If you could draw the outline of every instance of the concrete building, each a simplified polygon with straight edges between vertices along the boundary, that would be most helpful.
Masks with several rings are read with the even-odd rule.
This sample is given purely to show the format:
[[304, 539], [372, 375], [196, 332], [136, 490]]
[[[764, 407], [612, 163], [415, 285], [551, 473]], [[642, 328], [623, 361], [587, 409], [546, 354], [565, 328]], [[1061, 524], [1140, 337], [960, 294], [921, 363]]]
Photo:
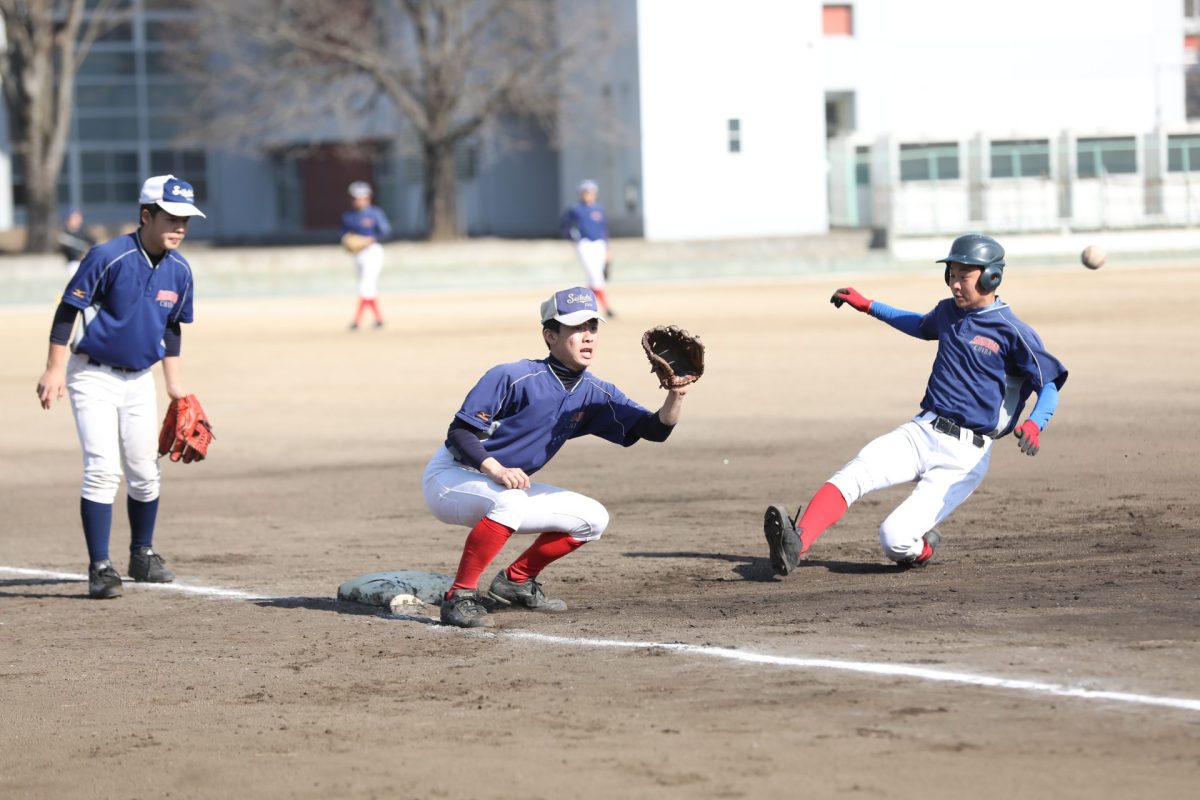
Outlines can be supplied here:
[[[552, 142], [528, 120], [505, 119], [506, 139], [522, 141], [519, 149], [472, 141], [460, 155], [460, 216], [467, 235], [531, 237], [556, 236], [558, 217], [583, 177], [597, 180], [614, 235], [666, 240], [791, 236], [825, 232], [832, 226], [875, 228], [893, 237], [946, 234], [974, 227], [998, 232], [1194, 225], [1200, 215], [1200, 127], [1189, 118], [1200, 115], [1200, 0], [1146, 0], [981, 3], [958, 0], [845, 0], [559, 0], [564, 9], [581, 2], [606, 9], [617, 43], [609, 58], [563, 80], [583, 89], [563, 101], [560, 139]], [[406, 156], [404, 124], [385, 110], [357, 131], [331, 131], [327, 144], [295, 149], [285, 136], [253, 153], [177, 147], [176, 133], [188, 122], [190, 99], [164, 64], [172, 30], [193, 13], [156, 0], [132, 0], [133, 19], [97, 44], [78, 78], [77, 106], [59, 202], [82, 207], [90, 222], [127, 222], [139, 180], [169, 170], [195, 182], [209, 217], [194, 235], [227, 241], [328, 240], [345, 205], [345, 184], [366, 176], [402, 236], [417, 236], [423, 227], [419, 165]], [[0, 139], [0, 228], [23, 224], [22, 170]], [[336, 147], [346, 139], [371, 143], [367, 155], [348, 160]]]

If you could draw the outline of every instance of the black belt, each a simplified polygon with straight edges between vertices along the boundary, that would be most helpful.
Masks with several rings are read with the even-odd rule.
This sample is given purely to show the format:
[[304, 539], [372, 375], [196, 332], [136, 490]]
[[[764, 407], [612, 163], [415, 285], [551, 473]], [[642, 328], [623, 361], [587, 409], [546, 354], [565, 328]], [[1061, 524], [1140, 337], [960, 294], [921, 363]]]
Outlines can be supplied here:
[[[962, 429], [960, 425], [945, 417], [937, 416], [932, 422], [932, 426], [935, 431], [949, 435], [962, 440]], [[983, 448], [985, 441], [984, 437], [977, 433], [972, 432], [972, 436], [971, 443], [978, 448]]]
[[87, 364], [93, 366], [101, 366], [106, 367], [114, 371], [124, 373], [132, 373], [141, 372], [142, 370], [138, 369], [128, 368], [104, 364], [92, 357], [88, 357]]

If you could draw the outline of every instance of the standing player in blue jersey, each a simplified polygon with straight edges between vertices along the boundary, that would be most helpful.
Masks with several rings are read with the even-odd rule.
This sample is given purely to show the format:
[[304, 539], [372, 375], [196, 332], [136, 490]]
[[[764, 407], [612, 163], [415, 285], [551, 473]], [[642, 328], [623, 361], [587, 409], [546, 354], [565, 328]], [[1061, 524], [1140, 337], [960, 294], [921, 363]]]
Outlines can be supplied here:
[[372, 203], [373, 190], [366, 181], [355, 181], [349, 185], [348, 192], [352, 200], [352, 208], [343, 214], [341, 225], [341, 234], [352, 233], [371, 238], [371, 242], [354, 254], [358, 283], [358, 303], [350, 330], [358, 330], [365, 309], [370, 308], [373, 314], [376, 328], [382, 327], [384, 323], [377, 303], [379, 279], [383, 264], [384, 254], [381, 241], [390, 236], [391, 228], [388, 218], [382, 209]]
[[[953, 294], [924, 315], [869, 300], [852, 288], [839, 289], [830, 299], [836, 308], [846, 304], [916, 338], [938, 342], [938, 349], [919, 414], [896, 429], [872, 441], [818, 490], [797, 522], [779, 505], [768, 507], [763, 523], [772, 565], [777, 574], [787, 575], [822, 532], [839, 520], [853, 503], [871, 491], [913, 481], [915, 490], [883, 521], [879, 532], [884, 556], [904, 567], [927, 564], [942, 539], [936, 527], [972, 494], [987, 473], [993, 440], [1015, 431], [1018, 447], [1030, 456], [1038, 453], [1040, 434], [1055, 411], [1068, 370], [1045, 349], [1039, 335], [995, 295], [1005, 269], [1004, 250], [992, 237], [970, 233], [954, 240], [948, 255], [937, 263], [945, 263], [944, 279]], [[1037, 392], [1037, 401], [1027, 419], [1018, 426], [1017, 421], [1030, 395]]]
[[491, 603], [541, 611], [565, 611], [565, 602], [547, 597], [536, 579], [547, 565], [602, 535], [609, 522], [609, 513], [596, 499], [531, 479], [570, 439], [590, 434], [627, 447], [642, 439], [665, 442], [679, 420], [687, 386], [670, 389], [662, 406], [652, 413], [588, 371], [600, 342], [600, 313], [594, 293], [579, 286], [555, 293], [540, 306], [541, 333], [550, 353], [545, 357], [501, 364], [488, 370], [466, 397], [450, 425], [446, 441], [429, 462], [422, 481], [426, 504], [440, 521], [470, 528], [454, 581], [441, 606], [441, 622], [463, 628], [490, 625], [485, 601], [477, 588], [481, 576], [514, 532], [538, 536], [515, 561], [495, 576], [487, 593]]
[[560, 229], [563, 236], [572, 239], [575, 243], [577, 255], [584, 269], [587, 283], [595, 295], [600, 307], [610, 319], [615, 317], [606, 297], [606, 284], [609, 273], [610, 257], [607, 224], [604, 210], [596, 201], [599, 187], [593, 180], [583, 180], [578, 188], [579, 200], [565, 210], [560, 222]]
[[[85, 461], [79, 508], [89, 555], [89, 595], [101, 599], [121, 596], [122, 580], [109, 559], [112, 507], [123, 474], [127, 481], [127, 508], [131, 531], [129, 577], [139, 581], [170, 582], [175, 577], [152, 547], [159, 501], [160, 477], [157, 454], [159, 428], [152, 365], [161, 362], [167, 393], [173, 400], [187, 396], [180, 367], [181, 324], [193, 321], [193, 276], [188, 262], [176, 252], [187, 232], [191, 216], [205, 216], [195, 205], [193, 186], [169, 174], [146, 179], [140, 194], [140, 227], [136, 231], [91, 248], [68, 283], [52, 324], [47, 366], [36, 388], [43, 409], [68, 393]], [[73, 346], [68, 345], [78, 314], [82, 311], [82, 326]]]

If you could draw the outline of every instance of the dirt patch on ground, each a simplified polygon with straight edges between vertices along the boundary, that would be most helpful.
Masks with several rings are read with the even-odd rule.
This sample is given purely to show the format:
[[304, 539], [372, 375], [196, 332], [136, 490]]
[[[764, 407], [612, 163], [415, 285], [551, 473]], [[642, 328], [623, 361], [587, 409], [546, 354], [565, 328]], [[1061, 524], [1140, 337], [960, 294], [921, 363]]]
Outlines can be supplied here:
[[[453, 572], [464, 532], [433, 521], [420, 499], [420, 473], [467, 389], [488, 365], [542, 352], [535, 316], [544, 292], [383, 297], [390, 326], [379, 332], [346, 333], [351, 298], [205, 302], [201, 274], [197, 324], [185, 334], [185, 375], [215, 423], [218, 439], [204, 464], [166, 464], [157, 545], [185, 584], [242, 590], [266, 599], [218, 599], [131, 585], [120, 601], [90, 602], [82, 580], [0, 572], [0, 793], [7, 797], [378, 797], [731, 797], [856, 795], [882, 797], [1185, 797], [1200, 783], [1200, 712], [821, 668], [739, 662], [650, 646], [675, 642], [785, 657], [896, 664], [1158, 697], [1200, 699], [1200, 559], [1195, 440], [1200, 421], [1194, 315], [1183, 301], [1200, 287], [1196, 270], [1110, 266], [1103, 270], [1011, 271], [1002, 293], [1072, 371], [1038, 457], [1023, 457], [1010, 439], [999, 443], [985, 484], [944, 526], [945, 543], [930, 568], [899, 572], [879, 556], [876, 527], [904, 490], [869, 495], [819, 541], [794, 576], [773, 577], [761, 535], [762, 508], [775, 501], [795, 507], [867, 441], [915, 412], [935, 349], [826, 301], [837, 280], [612, 287], [620, 318], [605, 328], [596, 372], [652, 408], [661, 400], [637, 342], [644, 327], [675, 322], [705, 337], [709, 366], [670, 442], [624, 450], [599, 441], [573, 441], [538, 478], [598, 497], [613, 515], [608, 533], [543, 574], [547, 588], [572, 606], [564, 615], [502, 614], [495, 632], [463, 632], [335, 601], [336, 586], [351, 576], [395, 568]], [[42, 413], [34, 396], [51, 309], [0, 308], [3, 494], [0, 567], [82, 574], [86, 568], [77, 504], [80, 458], [68, 406]], [[900, 307], [928, 309], [944, 292], [933, 268], [928, 276], [871, 276], [858, 288]], [[123, 552], [128, 537], [122, 501], [116, 506], [113, 553]], [[584, 645], [578, 639], [645, 644], [631, 647]], [[523, 545], [511, 542], [496, 567]]]

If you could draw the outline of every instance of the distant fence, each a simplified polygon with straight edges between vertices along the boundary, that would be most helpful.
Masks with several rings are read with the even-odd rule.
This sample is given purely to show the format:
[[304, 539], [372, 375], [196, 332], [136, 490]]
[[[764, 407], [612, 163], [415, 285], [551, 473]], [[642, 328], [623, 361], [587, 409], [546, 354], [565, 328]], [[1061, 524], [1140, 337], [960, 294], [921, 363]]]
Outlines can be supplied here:
[[1050, 136], [999, 138], [978, 135], [968, 139], [928, 141], [886, 136], [867, 141], [850, 137], [835, 139], [828, 145], [831, 225], [883, 229], [893, 236], [947, 234], [976, 229], [997, 233], [1029, 233], [1190, 227], [1200, 225], [1200, 127], [1183, 129], [1089, 135], [1072, 131]]

